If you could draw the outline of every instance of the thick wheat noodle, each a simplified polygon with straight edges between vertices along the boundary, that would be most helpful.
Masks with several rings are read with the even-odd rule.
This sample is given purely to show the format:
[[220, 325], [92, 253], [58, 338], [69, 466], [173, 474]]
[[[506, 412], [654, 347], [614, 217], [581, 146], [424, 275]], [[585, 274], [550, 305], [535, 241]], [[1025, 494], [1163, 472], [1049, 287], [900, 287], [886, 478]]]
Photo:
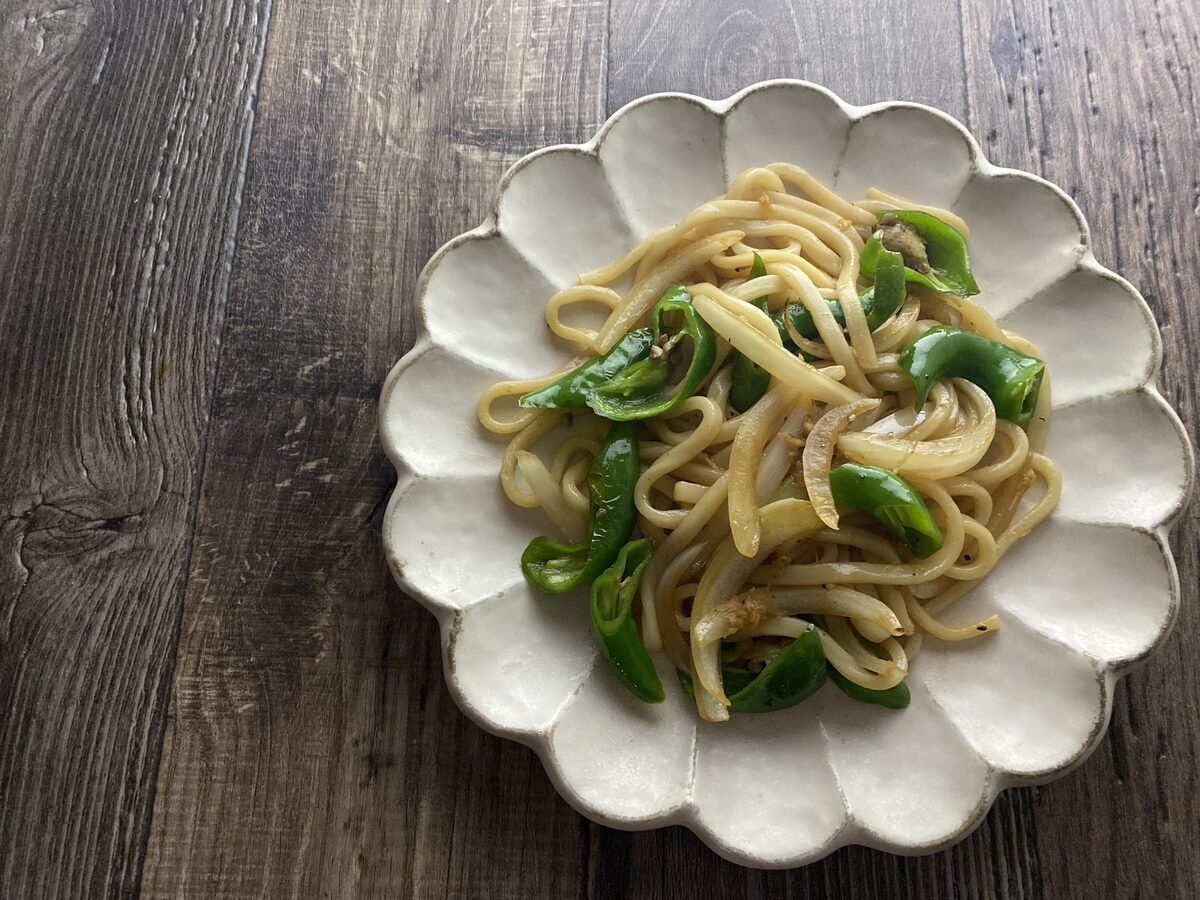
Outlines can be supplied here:
[[592, 329], [568, 325], [560, 320], [563, 307], [580, 304], [599, 304], [607, 307], [610, 312], [621, 302], [621, 296], [614, 290], [596, 285], [583, 284], [566, 288], [553, 295], [546, 305], [545, 316], [549, 329], [561, 338], [581, 345], [593, 352], [598, 351], [597, 341], [600, 333]]
[[707, 489], [706, 485], [680, 480], [673, 484], [672, 497], [677, 503], [690, 507], [695, 505], [703, 496]]
[[[863, 373], [858, 360], [842, 332], [827, 303], [804, 273], [794, 266], [781, 265], [773, 267], [799, 296], [799, 301], [809, 313], [822, 341], [835, 362], [845, 368], [847, 373], [846, 384], [859, 393], [872, 396], [875, 392]], [[795, 342], [803, 348], [803, 339], [795, 330], [790, 316], [785, 316], [784, 321]]]
[[908, 341], [920, 312], [920, 301], [915, 291], [907, 294], [898, 313], [875, 330], [873, 337], [878, 357], [898, 349]]
[[692, 271], [697, 265], [720, 252], [743, 236], [741, 232], [734, 231], [720, 234], [696, 242], [686, 247], [634, 286], [619, 307], [615, 308], [600, 331], [596, 348], [599, 353], [607, 352], [644, 316], [648, 313], [666, 289]]
[[[727, 269], [745, 271], [753, 264], [753, 256], [756, 252], [765, 263], [786, 263], [798, 266], [821, 290], [832, 290], [836, 284], [834, 279], [807, 259], [790, 250], [784, 249], [753, 249], [741, 241], [731, 246], [736, 252], [726, 256], [714, 257], [713, 265], [720, 270]], [[774, 292], [778, 292], [782, 288], [777, 288]]]
[[996, 436], [1002, 435], [1007, 444], [1007, 452], [997, 460], [986, 465], [978, 465], [969, 472], [972, 479], [985, 488], [992, 489], [1021, 469], [1026, 462], [1029, 452], [1029, 442], [1025, 431], [1017, 425], [1011, 422], [1000, 420], [996, 423]]
[[856, 225], [831, 210], [826, 209], [808, 200], [781, 192], [772, 191], [765, 194], [760, 201], [790, 207], [802, 211], [827, 224], [843, 236], [857, 250], [861, 250], [864, 245], [864, 240]]
[[520, 450], [515, 452], [515, 462], [516, 468], [530, 488], [529, 494], [546, 513], [559, 531], [569, 543], [576, 543], [583, 535], [586, 524], [562, 493], [561, 482], [553, 480], [548, 469], [537, 455], [525, 450]]
[[497, 434], [511, 434], [520, 432], [548, 411], [540, 409], [523, 409], [519, 407], [516, 415], [507, 419], [497, 418], [492, 412], [492, 406], [499, 399], [519, 396], [547, 385], [564, 372], [569, 371], [585, 359], [581, 357], [570, 361], [555, 372], [542, 378], [517, 381], [503, 381], [492, 384], [481, 396], [476, 406], [476, 415], [480, 422], [487, 430]]
[[723, 411], [708, 397], [690, 397], [679, 407], [683, 412], [699, 411], [702, 415], [701, 423], [678, 444], [643, 471], [635, 488], [635, 499], [637, 507], [642, 516], [662, 528], [673, 528], [688, 514], [684, 510], [661, 511], [651, 505], [648, 495], [649, 490], [661, 476], [673, 471], [677, 466], [694, 458], [699, 451], [708, 446], [721, 426]]
[[777, 175], [784, 181], [794, 185], [800, 189], [807, 198], [852, 221], [864, 224], [874, 224], [874, 215], [865, 214], [853, 202], [845, 200], [799, 166], [787, 163], [775, 163], [765, 167]]
[[776, 220], [779, 224], [797, 226], [812, 236], [802, 241], [810, 259], [832, 275], [839, 276], [846, 267], [856, 262], [856, 255], [847, 254], [844, 248], [853, 246], [848, 237], [828, 221], [823, 220], [804, 210], [790, 206], [746, 200], [715, 200], [697, 208], [667, 234], [658, 236], [654, 245], [637, 261], [638, 269], [635, 277], [639, 280], [661, 263], [670, 249], [672, 240], [695, 239], [713, 233], [713, 229], [732, 229], [741, 231], [744, 223], [762, 222], [768, 219]]
[[[592, 353], [605, 353], [632, 329], [647, 326], [653, 304], [673, 283], [687, 283], [695, 309], [716, 334], [716, 362], [693, 395], [668, 414], [639, 424], [641, 473], [634, 491], [639, 533], [656, 545], [639, 590], [642, 643], [692, 676], [701, 717], [720, 721], [729, 715], [717, 655], [719, 644], [793, 640], [813, 626], [798, 616], [817, 617], [817, 633], [829, 664], [853, 683], [877, 691], [899, 684], [922, 648], [924, 634], [949, 642], [976, 638], [1001, 626], [995, 614], [969, 623], [946, 623], [939, 615], [986, 577], [1008, 550], [1050, 514], [1061, 493], [1061, 474], [1043, 452], [1052, 403], [1046, 376], [1031, 420], [1023, 426], [997, 419], [989, 398], [973, 384], [948, 379], [935, 382], [923, 410], [913, 410], [914, 390], [898, 356], [912, 338], [935, 324], [953, 324], [1037, 357], [1035, 345], [999, 326], [981, 303], [910, 285], [900, 309], [871, 333], [860, 301], [859, 254], [881, 210], [920, 209], [967, 233], [959, 216], [873, 189], [863, 202], [841, 198], [795, 165], [774, 164], [739, 174], [726, 193], [649, 235], [620, 260], [587, 273], [546, 303], [549, 332]], [[500, 409], [496, 405], [537, 389], [584, 361], [581, 356], [545, 378], [497, 382], [482, 395], [475, 411], [484, 429], [508, 437], [499, 475], [504, 492], [517, 506], [544, 508], [559, 538], [580, 536], [589, 509], [588, 476], [605, 424], [588, 410]], [[943, 534], [942, 548], [921, 560], [862, 513], [841, 515], [836, 531], [824, 527], [802, 495], [806, 463], [797, 461], [807, 433], [824, 408], [877, 399], [837, 436], [831, 467], [847, 458], [898, 469], [928, 505]], [[769, 391], [749, 411], [731, 409], [732, 363], [739, 351], [771, 375]], [[792, 343], [810, 357], [808, 363], [782, 341], [773, 321], [752, 303], [764, 296], [772, 312], [798, 301], [811, 314], [818, 337], [800, 336], [784, 316]], [[598, 330], [562, 321], [565, 309], [596, 304], [611, 311]], [[768, 275], [748, 280], [755, 253], [763, 259]], [[831, 315], [829, 299], [840, 300], [845, 327]]]
[[[877, 639], [881, 641], [890, 636], [901, 636], [904, 632], [903, 626], [893, 612], [881, 601], [861, 591], [847, 588], [790, 588], [774, 590], [756, 588], [734, 599], [744, 605], [759, 604], [773, 617], [798, 615], [802, 614], [839, 616], [865, 621], [884, 633]], [[720, 639], [743, 636], [747, 626], [736, 628], [726, 626], [721, 630]], [[713, 637], [701, 637], [702, 642], [710, 642]], [[693, 629], [699, 627], [693, 622]]]
[[765, 167], [751, 167], [741, 172], [731, 183], [725, 197], [732, 199], [753, 199], [766, 191], [781, 191], [785, 190], [784, 182], [776, 173]]
[[530, 449], [561, 422], [565, 414], [558, 410], [539, 410], [539, 415], [534, 418], [510, 440], [502, 457], [500, 471], [500, 481], [507, 498], [516, 505], [526, 508], [536, 508], [539, 504], [536, 496], [524, 490], [518, 485], [516, 477], [517, 454], [521, 451]]
[[[722, 259], [716, 268], [724, 270], [728, 267], [727, 260], [749, 253], [758, 252], [765, 262], [782, 260], [795, 261], [807, 271], [815, 272], [823, 287], [836, 287], [837, 280], [846, 264], [842, 257], [825, 243], [811, 230], [798, 222], [751, 219], [724, 218], [712, 220], [696, 231], [701, 235], [711, 229], [742, 231], [745, 239], [732, 245], [733, 256]], [[786, 247], [764, 248], [751, 248], [745, 240], [784, 238], [792, 249]]]
[[[826, 616], [825, 626], [830, 635], [843, 647], [848, 651], [858, 665], [864, 669], [886, 678], [895, 678], [896, 682], [902, 679], [907, 672], [907, 659], [904, 657], [904, 665], [897, 665], [890, 656], [884, 657], [868, 649], [857, 639], [853, 625], [849, 619], [839, 616]], [[882, 644], [886, 638], [877, 643]]]
[[589, 500], [586, 489], [586, 478], [591, 465], [591, 459], [585, 457], [564, 470], [561, 480], [562, 490], [564, 498], [570, 507], [575, 510], [581, 515], [586, 517], [589, 507]]
[[766, 567], [751, 578], [754, 583], [805, 586], [828, 584], [872, 583], [881, 584], [909, 584], [931, 580], [945, 573], [961, 553], [965, 533], [963, 523], [964, 518], [951, 497], [935, 481], [912, 479], [913, 484], [928, 499], [932, 499], [945, 517], [943, 548], [926, 558], [899, 565], [860, 562], [790, 565], [776, 568]]
[[669, 636], [659, 637], [659, 628], [665, 611], [656, 610], [655, 599], [658, 579], [668, 563], [686, 548], [720, 511], [725, 508], [727, 493], [727, 478], [723, 474], [710, 488], [699, 502], [694, 506], [658, 548], [644, 574], [641, 587], [643, 639], [648, 646], [661, 645], [673, 662], [688, 668], [683, 655], [672, 656], [669, 648], [682, 648], [685, 644], [677, 634], [673, 642]]
[[952, 497], [968, 497], [972, 503], [972, 518], [982, 522], [988, 522], [991, 516], [993, 507], [993, 498], [989, 490], [967, 476], [956, 476], [941, 480], [942, 485]]
[[874, 368], [879, 363], [873, 340], [872, 334], [856, 289], [840, 294], [840, 303], [846, 325], [846, 331], [850, 338], [850, 344], [854, 351], [856, 361], [862, 369]]
[[581, 455], [594, 456], [600, 447], [597, 440], [589, 436], [580, 435], [564, 440], [558, 447], [554, 455], [550, 470], [552, 476], [556, 481], [562, 478], [572, 459]]

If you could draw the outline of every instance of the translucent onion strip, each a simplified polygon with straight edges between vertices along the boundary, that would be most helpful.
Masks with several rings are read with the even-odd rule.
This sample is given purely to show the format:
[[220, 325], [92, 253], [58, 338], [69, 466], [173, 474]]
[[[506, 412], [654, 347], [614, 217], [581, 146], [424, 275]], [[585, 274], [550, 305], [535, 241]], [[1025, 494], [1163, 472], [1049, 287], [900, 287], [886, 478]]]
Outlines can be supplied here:
[[826, 525], [834, 530], [838, 528], [839, 518], [830, 483], [831, 462], [838, 437], [855, 417], [878, 407], [879, 400], [864, 398], [829, 410], [818, 419], [806, 441], [802, 455], [804, 482], [815, 512]]
[[[698, 621], [710, 614], [715, 607], [731, 598], [740, 588], [750, 572], [778, 546], [788, 540], [810, 535], [821, 526], [809, 503], [799, 500], [782, 500], [764, 507], [762, 511], [762, 536], [759, 553], [752, 558], [741, 555], [730, 539], [717, 548], [705, 569], [693, 602], [692, 617]], [[692, 661], [697, 705], [701, 716], [707, 721], [722, 721], [728, 718], [728, 699], [723, 689], [720, 670], [719, 644], [700, 645], [692, 631]]]
[[847, 403], [858, 397], [854, 391], [823, 374], [770, 339], [751, 324], [722, 305], [722, 298], [730, 304], [742, 303], [714, 287], [706, 285], [695, 285], [691, 288], [696, 309], [710, 326], [742, 353], [776, 377], [814, 399], [829, 403]]
[[703, 620], [693, 622], [693, 629], [700, 644], [707, 644], [741, 634], [773, 618], [805, 614], [839, 616], [861, 621], [874, 626], [883, 632], [881, 640], [889, 636], [902, 636], [905, 632], [903, 625], [887, 605], [863, 592], [847, 588], [755, 588], [717, 607]]
[[877, 434], [852, 432], [845, 433], [838, 439], [838, 447], [849, 459], [894, 471], [906, 477], [946, 478], [963, 473], [979, 462], [991, 444], [996, 430], [995, 410], [988, 395], [972, 383], [961, 379], [954, 379], [957, 389], [970, 398], [973, 414], [970, 421], [947, 437], [928, 441], [920, 441]]
[[754, 557], [758, 551], [760, 540], [760, 524], [758, 494], [756, 488], [759, 465], [764, 449], [775, 433], [771, 426], [776, 426], [798, 393], [790, 385], [779, 384], [767, 392], [742, 418], [742, 422], [733, 439], [729, 470], [729, 492], [728, 505], [730, 528], [735, 546], [743, 556]]

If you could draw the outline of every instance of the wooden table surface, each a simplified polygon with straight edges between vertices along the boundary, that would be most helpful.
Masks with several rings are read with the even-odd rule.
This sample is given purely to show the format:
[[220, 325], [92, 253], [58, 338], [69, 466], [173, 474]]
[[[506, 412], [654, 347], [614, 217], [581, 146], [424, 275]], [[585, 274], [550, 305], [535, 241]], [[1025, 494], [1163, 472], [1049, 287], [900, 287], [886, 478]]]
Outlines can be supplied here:
[[1108, 737], [1083, 768], [1045, 788], [1007, 791], [971, 838], [941, 854], [911, 860], [853, 847], [799, 871], [762, 873], [724, 863], [681, 827], [630, 835], [590, 824], [559, 799], [531, 751], [486, 735], [458, 711], [444, 685], [435, 620], [396, 589], [381, 557], [379, 518], [394, 479], [375, 436], [381, 379], [414, 338], [413, 284], [434, 248], [481, 219], [505, 167], [541, 145], [587, 139], [613, 110], [648, 91], [683, 90], [719, 98], [764, 77], [807, 77], [858, 103], [901, 97], [937, 106], [966, 123], [994, 162], [1038, 172], [1066, 188], [1088, 216], [1097, 257], [1141, 287], [1163, 331], [1163, 389], [1196, 438], [1200, 205], [1200, 6], [1192, 0], [972, 0], [779, 2], [396, 0], [12, 0], [0, 3], [0, 814], [0, 895], [6, 898], [145, 897], [768, 898], [1190, 898], [1200, 896], [1200, 609], [1197, 600], [1200, 511], [1193, 501], [1173, 534], [1185, 601], [1174, 634], [1150, 663], [1120, 683]]

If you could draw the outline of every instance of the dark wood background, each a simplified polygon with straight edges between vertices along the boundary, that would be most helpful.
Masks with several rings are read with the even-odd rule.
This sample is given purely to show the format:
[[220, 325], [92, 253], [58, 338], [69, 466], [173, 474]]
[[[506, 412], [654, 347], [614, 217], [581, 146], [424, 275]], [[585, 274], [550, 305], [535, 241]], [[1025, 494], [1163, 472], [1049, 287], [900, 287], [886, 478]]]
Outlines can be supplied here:
[[1074, 195], [1092, 224], [1096, 255], [1142, 288], [1164, 333], [1163, 389], [1196, 437], [1200, 196], [1200, 9], [1192, 0], [820, 2], [640, 0], [321, 0], [0, 0], [0, 809], [0, 895], [6, 897], [303, 897], [1190, 898], [1200, 896], [1200, 606], [1200, 511], [1193, 501], [1173, 536], [1186, 596], [1177, 628], [1158, 656], [1119, 687], [1109, 736], [1085, 767], [1048, 787], [1004, 793], [978, 832], [948, 852], [910, 860], [853, 847], [800, 871], [761, 873], [724, 863], [682, 828], [627, 834], [589, 824], [560, 801], [531, 752], [488, 736], [459, 714], [444, 686], [434, 619], [396, 590], [382, 560], [378, 522], [394, 477], [377, 444], [375, 418], [381, 379], [413, 339], [412, 287], [432, 250], [482, 217], [502, 170], [522, 154], [549, 143], [585, 140], [618, 106], [651, 90], [684, 90], [719, 98], [763, 77], [804, 76], [858, 103], [898, 97], [933, 104], [966, 122], [994, 161], [1044, 174]]

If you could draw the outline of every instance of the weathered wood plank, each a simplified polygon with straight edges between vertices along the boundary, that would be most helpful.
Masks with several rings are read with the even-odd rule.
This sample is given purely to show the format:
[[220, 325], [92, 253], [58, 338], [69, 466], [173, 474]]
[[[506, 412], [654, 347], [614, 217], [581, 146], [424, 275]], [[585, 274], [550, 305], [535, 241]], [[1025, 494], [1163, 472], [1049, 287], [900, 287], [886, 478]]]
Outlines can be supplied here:
[[6, 350], [0, 357], [0, 822], [0, 893], [7, 897], [105, 897], [136, 893], [165, 718], [197, 485], [227, 284], [226, 273], [270, 3], [234, 0], [224, 4], [166, 9], [155, 3], [76, 4], [29, 2], [0, 6], [0, 328]]
[[[500, 173], [516, 156], [547, 143], [587, 138], [609, 110], [650, 90], [686, 90], [721, 97], [757, 79], [791, 74], [823, 83], [857, 103], [897, 96], [934, 104], [967, 121], [996, 162], [1039, 171], [1071, 190], [1091, 220], [1097, 255], [1143, 288], [1164, 330], [1164, 388], [1197, 435], [1195, 352], [1200, 332], [1186, 304], [1200, 271], [1193, 248], [1200, 208], [1196, 75], [1200, 28], [1194, 3], [1109, 0], [1097, 11], [1055, 2], [783, 5], [754, 0], [720, 6], [641, 0], [503, 4], [334, 0], [317, 8], [291, 0], [276, 3], [219, 373], [217, 352], [240, 181], [269, 3], [53, 5], [28, 0], [0, 14], [0, 332], [9, 336], [0, 408], [0, 882], [4, 896], [97, 896], [135, 893], [147, 838], [146, 895], [602, 897], [1161, 897], [1200, 895], [1195, 749], [1200, 733], [1197, 597], [1200, 512], [1191, 505], [1174, 540], [1186, 592], [1179, 628], [1166, 650], [1120, 689], [1109, 739], [1081, 771], [1039, 791], [1008, 792], [972, 838], [934, 858], [906, 860], [854, 847], [802, 871], [762, 874], [722, 863], [682, 828], [632, 835], [591, 825], [568, 810], [528, 751], [488, 736], [458, 714], [445, 688], [433, 619], [393, 589], [378, 551], [378, 516], [391, 476], [374, 443], [375, 400], [384, 371], [412, 338], [411, 288], [430, 251], [481, 217]], [[190, 576], [164, 762], [152, 799], [183, 577]], [[197, 473], [208, 473], [195, 512]]]
[[180, 649], [145, 879], [145, 895], [505, 897], [574, 896], [579, 882], [579, 818], [557, 797], [532, 753], [484, 734], [457, 711], [444, 685], [437, 631], [432, 617], [393, 588], [379, 547], [379, 516], [394, 479], [376, 444], [376, 404], [382, 377], [412, 339], [412, 293], [419, 271], [438, 244], [482, 219], [503, 168], [539, 145], [589, 136], [604, 116], [605, 3], [545, 4], [334, 2], [317, 5], [277, 2], [262, 89]]
[[[1195, 312], [1195, 286], [1200, 279], [1195, 237], [1200, 220], [1200, 12], [1195, 3], [1111, 1], [1098, 10], [1087, 4], [1018, 0], [988, 9], [967, 8], [967, 62], [977, 131], [993, 161], [1039, 172], [1070, 191], [1089, 219], [1096, 256], [1142, 289], [1159, 322], [1164, 341], [1163, 388], [1197, 441], [1200, 331]], [[1040, 790], [1035, 806], [1038, 848], [1048, 897], [1200, 897], [1200, 820], [1195, 749], [1200, 743], [1200, 617], [1197, 586], [1200, 582], [1200, 507], [1193, 498], [1172, 539], [1184, 593], [1180, 617], [1172, 638], [1147, 666], [1128, 677], [1117, 692], [1111, 729], [1103, 745], [1081, 770]]]
[[[750, 0], [714, 5], [693, 4], [683, 0], [612, 0], [612, 27], [608, 89], [609, 112], [644, 94], [657, 91], [685, 91], [713, 98], [725, 97], [754, 82], [774, 78], [802, 78], [824, 85], [854, 104], [901, 98], [931, 104], [961, 118], [966, 114], [959, 10], [953, 0], [915, 4], [863, 4], [845, 0], [816, 4], [787, 4]], [[912, 61], [913, 44], [920, 45], [920, 64]]]

